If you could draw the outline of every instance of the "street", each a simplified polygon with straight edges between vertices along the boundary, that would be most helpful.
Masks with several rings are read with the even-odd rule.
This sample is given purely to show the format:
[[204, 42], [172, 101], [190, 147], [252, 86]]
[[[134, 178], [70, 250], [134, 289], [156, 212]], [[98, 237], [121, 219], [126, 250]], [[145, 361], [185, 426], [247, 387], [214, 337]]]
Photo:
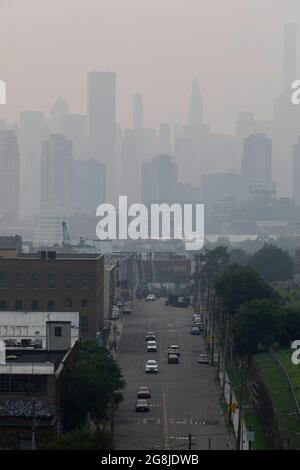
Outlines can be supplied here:
[[[197, 364], [197, 357], [204, 349], [201, 336], [190, 336], [192, 322], [192, 308], [185, 309], [164, 306], [164, 298], [152, 302], [134, 301], [132, 315], [126, 316], [117, 356], [117, 360], [123, 371], [127, 385], [124, 391], [124, 399], [114, 417], [115, 450], [188, 450], [190, 437], [192, 450], [214, 450], [229, 449], [227, 434], [218, 401], [218, 397], [211, 366]], [[148, 386], [151, 390], [150, 413], [135, 413], [136, 391], [141, 386]], [[167, 347], [172, 344], [177, 344], [181, 349], [180, 364], [167, 364]], [[158, 345], [158, 353], [147, 353], [145, 335], [147, 331], [155, 332]], [[159, 365], [159, 374], [145, 374], [144, 369], [147, 359], [156, 359]]]

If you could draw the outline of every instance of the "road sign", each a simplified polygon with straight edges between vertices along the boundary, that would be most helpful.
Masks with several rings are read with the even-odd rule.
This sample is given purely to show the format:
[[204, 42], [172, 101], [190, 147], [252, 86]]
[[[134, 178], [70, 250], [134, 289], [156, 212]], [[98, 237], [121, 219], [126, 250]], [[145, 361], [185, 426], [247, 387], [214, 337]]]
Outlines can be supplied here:
[[248, 431], [246, 434], [246, 440], [249, 442], [254, 442], [255, 440], [255, 432], [253, 431]]

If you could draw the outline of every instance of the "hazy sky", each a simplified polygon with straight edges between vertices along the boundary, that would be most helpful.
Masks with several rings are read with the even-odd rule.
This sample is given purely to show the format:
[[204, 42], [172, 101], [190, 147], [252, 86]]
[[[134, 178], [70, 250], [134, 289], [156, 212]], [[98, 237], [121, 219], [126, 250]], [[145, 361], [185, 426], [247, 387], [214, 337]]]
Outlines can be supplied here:
[[254, 110], [259, 118], [267, 118], [271, 116], [274, 97], [281, 91], [282, 77], [282, 27], [284, 22], [298, 22], [300, 35], [300, 0], [0, 0], [0, 32], [1, 54], [0, 79], [7, 81], [8, 105], [0, 107], [0, 115], [14, 121], [21, 109], [48, 110], [55, 99], [60, 95], [68, 101], [72, 112], [83, 112], [85, 108], [86, 72], [97, 69], [116, 71], [118, 79], [118, 95], [117, 110], [118, 122], [124, 127], [131, 127], [131, 105], [133, 92], [141, 92], [144, 97], [145, 126], [157, 127], [162, 121], [186, 121], [188, 100], [193, 76], [197, 75], [204, 98], [205, 108], [205, 118], [215, 130], [232, 131], [239, 110]]

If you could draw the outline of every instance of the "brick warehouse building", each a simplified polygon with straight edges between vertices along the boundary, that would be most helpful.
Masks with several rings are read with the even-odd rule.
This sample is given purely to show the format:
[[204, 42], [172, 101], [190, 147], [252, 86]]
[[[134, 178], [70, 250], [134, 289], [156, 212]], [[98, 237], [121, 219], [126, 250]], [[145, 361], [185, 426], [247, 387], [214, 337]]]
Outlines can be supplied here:
[[51, 251], [28, 254], [18, 254], [14, 257], [0, 257], [0, 311], [35, 311], [45, 312], [49, 311], [64, 312], [76, 311], [80, 313], [80, 336], [95, 338], [97, 332], [103, 330], [103, 303], [104, 281], [104, 256], [97, 254], [74, 254], [70, 253], [60, 254]]

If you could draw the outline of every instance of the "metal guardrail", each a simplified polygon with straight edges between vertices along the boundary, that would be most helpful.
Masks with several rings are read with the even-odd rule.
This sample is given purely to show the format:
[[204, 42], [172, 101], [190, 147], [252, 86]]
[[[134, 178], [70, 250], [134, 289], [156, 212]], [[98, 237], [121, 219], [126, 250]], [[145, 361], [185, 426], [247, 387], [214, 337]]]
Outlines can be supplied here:
[[270, 351], [273, 358], [279, 367], [285, 378], [287, 382], [293, 399], [295, 406], [297, 415], [300, 420], [300, 408], [298, 400], [292, 383], [288, 373], [285, 368], [281, 361], [278, 357], [275, 352], [271, 347]]

